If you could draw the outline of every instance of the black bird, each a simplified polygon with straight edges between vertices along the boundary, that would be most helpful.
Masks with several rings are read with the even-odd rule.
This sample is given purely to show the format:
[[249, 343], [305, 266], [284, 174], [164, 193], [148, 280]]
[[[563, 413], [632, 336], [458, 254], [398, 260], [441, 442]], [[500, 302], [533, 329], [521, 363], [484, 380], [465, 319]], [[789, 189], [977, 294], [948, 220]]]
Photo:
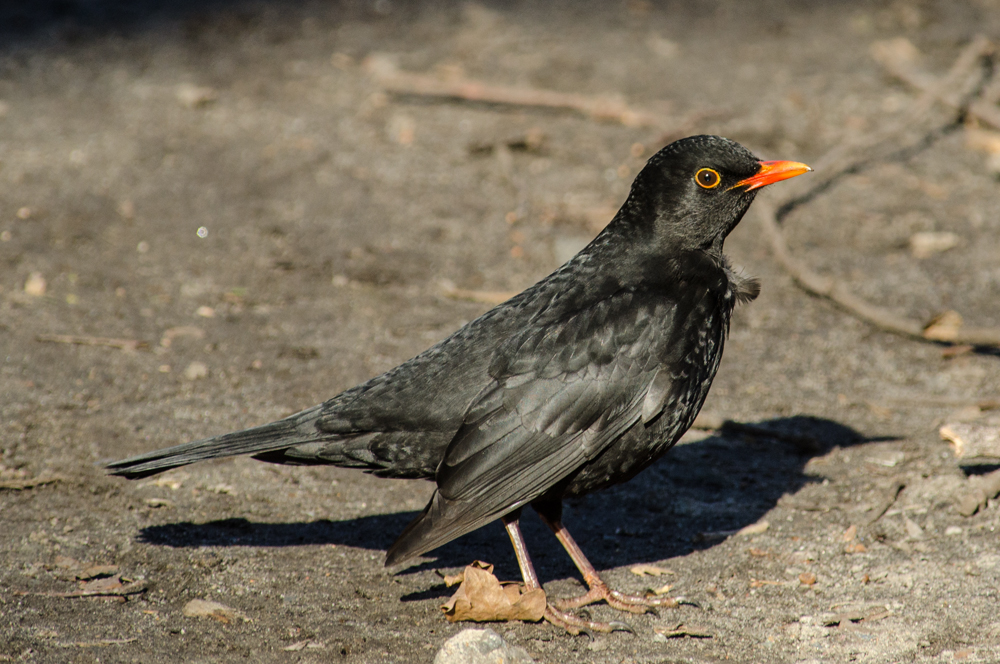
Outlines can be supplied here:
[[438, 485], [429, 503], [389, 549], [385, 565], [400, 564], [499, 518], [507, 526], [527, 588], [540, 587], [517, 522], [523, 506], [531, 504], [568, 551], [591, 590], [579, 598], [550, 603], [545, 618], [572, 631], [624, 629], [623, 623], [594, 623], [566, 611], [597, 601], [636, 613], [675, 601], [623, 595], [605, 584], [561, 523], [561, 501], [629, 480], [664, 454], [692, 424], [716, 375], [735, 304], [752, 300], [760, 293], [758, 281], [735, 274], [723, 252], [723, 242], [745, 214], [760, 187], [808, 172], [808, 165], [785, 161], [762, 161], [736, 142], [716, 136], [695, 136], [673, 142], [654, 155], [636, 177], [627, 200], [607, 227], [580, 253], [543, 280], [476, 319], [436, 345], [399, 366], [314, 407], [273, 423], [149, 453], [108, 465], [111, 473], [135, 479], [206, 459], [238, 455], [281, 464], [326, 464], [361, 469], [381, 477], [431, 479]]

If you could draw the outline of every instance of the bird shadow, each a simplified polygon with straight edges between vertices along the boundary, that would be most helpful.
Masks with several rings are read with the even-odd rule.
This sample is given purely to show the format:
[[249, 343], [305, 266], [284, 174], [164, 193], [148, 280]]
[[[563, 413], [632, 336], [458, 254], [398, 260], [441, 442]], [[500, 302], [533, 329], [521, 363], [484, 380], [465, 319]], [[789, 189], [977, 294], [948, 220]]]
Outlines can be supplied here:
[[[793, 494], [808, 484], [823, 480], [806, 472], [805, 466], [812, 457], [825, 455], [835, 448], [888, 439], [864, 437], [849, 427], [830, 420], [806, 416], [771, 419], [753, 424], [728, 423], [717, 433], [696, 442], [676, 446], [667, 455], [630, 482], [580, 499], [567, 500], [564, 521], [598, 569], [671, 558], [709, 547], [725, 538], [704, 533], [725, 533], [759, 521], [785, 494]], [[329, 544], [373, 550], [386, 550], [417, 512], [397, 512], [336, 521], [324, 519], [305, 522], [264, 523], [235, 518], [199, 523], [181, 522], [145, 527], [138, 540], [153, 545], [175, 547], [282, 547]], [[410, 574], [431, 569], [460, 568], [475, 559], [490, 560], [500, 578], [517, 578], [520, 572], [502, 526], [496, 522], [445, 545], [399, 573]], [[526, 509], [521, 525], [542, 578], [562, 578], [576, 574], [571, 562], [538, 517]], [[445, 591], [437, 587], [403, 599], [411, 601], [435, 597]]]

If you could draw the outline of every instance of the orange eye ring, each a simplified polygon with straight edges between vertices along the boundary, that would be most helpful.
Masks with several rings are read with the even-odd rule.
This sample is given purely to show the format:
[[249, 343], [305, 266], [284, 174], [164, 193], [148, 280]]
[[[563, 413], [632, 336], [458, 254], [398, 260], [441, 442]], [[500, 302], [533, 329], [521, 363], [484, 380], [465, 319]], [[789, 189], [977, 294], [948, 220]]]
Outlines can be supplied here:
[[718, 186], [721, 182], [721, 177], [719, 173], [713, 169], [709, 168], [701, 168], [695, 175], [695, 180], [700, 187], [707, 189], [712, 189]]

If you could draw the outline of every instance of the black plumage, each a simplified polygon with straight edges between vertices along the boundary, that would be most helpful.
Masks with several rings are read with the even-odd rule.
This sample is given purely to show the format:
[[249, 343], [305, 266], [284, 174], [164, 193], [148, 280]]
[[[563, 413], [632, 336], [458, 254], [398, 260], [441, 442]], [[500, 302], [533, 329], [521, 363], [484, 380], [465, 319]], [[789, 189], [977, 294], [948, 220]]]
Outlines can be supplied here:
[[[793, 162], [762, 162], [737, 143], [719, 137], [695, 136], [672, 143], [653, 156], [636, 178], [628, 198], [610, 224], [585, 249], [545, 279], [488, 312], [413, 359], [315, 407], [270, 424], [146, 454], [109, 465], [110, 472], [134, 479], [204, 459], [248, 454], [265, 461], [292, 464], [330, 464], [361, 469], [383, 477], [433, 479], [438, 487], [423, 513], [409, 525], [388, 552], [386, 565], [401, 563], [501, 517], [518, 545], [517, 517], [522, 506], [532, 503], [559, 536], [559, 501], [628, 480], [665, 453], [690, 426], [703, 403], [720, 362], [734, 306], [758, 296], [758, 282], [735, 274], [722, 252], [724, 240], [747, 211], [759, 187], [809, 170]], [[555, 611], [550, 619], [573, 628], [572, 616]], [[593, 569], [567, 546], [585, 576]], [[523, 572], [531, 561], [518, 552]]]

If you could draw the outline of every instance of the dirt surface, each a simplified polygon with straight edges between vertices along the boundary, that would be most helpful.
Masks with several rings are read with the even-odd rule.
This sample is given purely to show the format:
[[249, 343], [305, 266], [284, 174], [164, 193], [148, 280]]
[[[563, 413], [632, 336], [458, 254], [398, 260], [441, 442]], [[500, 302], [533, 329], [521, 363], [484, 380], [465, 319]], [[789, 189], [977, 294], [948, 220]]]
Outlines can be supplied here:
[[[382, 568], [383, 551], [428, 498], [428, 483], [380, 480], [342, 469], [276, 467], [246, 459], [206, 463], [134, 483], [103, 475], [103, 462], [275, 419], [320, 401], [405, 360], [487, 309], [489, 305], [445, 296], [453, 288], [487, 293], [520, 290], [555, 268], [610, 218], [645, 159], [673, 132], [726, 134], [768, 157], [816, 162], [841, 142], [876, 133], [905, 119], [917, 93], [888, 78], [868, 52], [874, 41], [906, 36], [920, 51], [926, 72], [941, 75], [975, 34], [1000, 35], [1000, 6], [990, 0], [903, 2], [496, 3], [308, 2], [122, 3], [83, 0], [0, 7], [0, 465], [0, 500], [0, 662], [426, 662], [462, 626], [446, 623], [438, 608], [449, 594], [437, 572], [454, 573], [476, 558], [493, 562], [500, 578], [518, 578], [514, 557], [502, 528], [494, 523], [399, 571]], [[999, 422], [973, 404], [1000, 395], [1000, 355], [892, 337], [799, 290], [773, 261], [752, 212], [726, 245], [735, 262], [764, 281], [761, 298], [737, 312], [728, 349], [705, 410], [782, 435], [732, 429], [694, 436], [630, 484], [567, 505], [567, 524], [610, 582], [633, 593], [665, 585], [697, 605], [629, 618], [637, 633], [572, 638], [545, 624], [499, 624], [498, 631], [542, 662], [1000, 662], [1000, 512], [995, 502], [968, 518], [954, 506], [971, 477], [996, 466], [961, 466], [937, 434], [945, 421]], [[907, 158], [871, 164], [795, 211], [784, 223], [795, 254], [877, 304], [920, 320], [953, 308], [972, 326], [1000, 326], [1000, 197], [986, 154], [968, 148], [967, 131], [953, 126]], [[387, 95], [362, 63], [375, 54], [409, 72], [623, 99], [663, 117], [662, 127], [629, 127], [572, 113]], [[567, 596], [582, 587], [569, 561], [535, 516], [525, 530], [548, 593]], [[954, 232], [958, 246], [917, 259], [908, 242], [919, 231]], [[49, 341], [45, 334], [141, 341], [137, 350]], [[193, 599], [217, 601], [237, 612], [214, 620], [182, 614]], [[67, 597], [94, 575], [118, 597]], [[805, 176], [761, 194], [774, 200], [811, 187]], [[932, 109], [930, 125], [947, 126], [956, 114], [943, 106]], [[640, 578], [628, 569], [645, 562], [672, 573]], [[711, 638], [663, 637], [679, 624]], [[594, 618], [617, 619], [608, 607], [594, 606]], [[754, 523], [757, 533], [726, 535]]]

